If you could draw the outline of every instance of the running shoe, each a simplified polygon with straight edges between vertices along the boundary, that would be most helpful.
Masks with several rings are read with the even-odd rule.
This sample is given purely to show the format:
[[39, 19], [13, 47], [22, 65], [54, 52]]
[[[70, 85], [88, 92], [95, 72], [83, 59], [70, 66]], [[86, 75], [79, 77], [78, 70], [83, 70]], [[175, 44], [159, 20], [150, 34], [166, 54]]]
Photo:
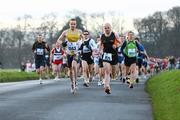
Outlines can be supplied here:
[[136, 78], [135, 82], [138, 83], [139, 83], [139, 78]]
[[123, 81], [124, 84], [126, 80], [125, 78], [122, 79]]
[[89, 84], [88, 83], [84, 83], [83, 86], [88, 87], [89, 87]]
[[109, 87], [106, 87], [105, 90], [106, 95], [107, 94], [111, 94], [111, 91]]
[[59, 78], [56, 76], [54, 80], [58, 80]]
[[130, 84], [130, 78], [128, 77], [126, 77], [127, 84]]
[[71, 93], [74, 94], [76, 93], [75, 89], [71, 88]]
[[77, 93], [76, 92], [76, 87], [71, 86], [71, 88], [70, 92], [73, 94]]
[[101, 86], [102, 84], [102, 82], [100, 81], [98, 81], [98, 86]]
[[40, 77], [39, 80], [40, 84], [42, 84], [42, 79]]
[[133, 84], [131, 84], [130, 83], [129, 88], [133, 88]]

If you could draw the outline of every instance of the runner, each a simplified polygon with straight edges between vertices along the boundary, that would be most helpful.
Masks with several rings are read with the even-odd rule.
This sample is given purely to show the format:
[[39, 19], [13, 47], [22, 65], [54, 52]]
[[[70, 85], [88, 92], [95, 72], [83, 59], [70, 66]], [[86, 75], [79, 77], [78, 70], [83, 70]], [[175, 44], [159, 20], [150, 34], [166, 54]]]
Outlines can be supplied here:
[[110, 74], [112, 74], [112, 68], [114, 64], [114, 66], [116, 65], [118, 61], [117, 60], [117, 53], [116, 49], [117, 47], [118, 39], [117, 35], [113, 32], [112, 33], [111, 26], [109, 23], [106, 23], [104, 26], [104, 34], [102, 34], [101, 39], [101, 48], [103, 51], [102, 56], [103, 54], [103, 65], [105, 72], [105, 80], [104, 89], [107, 94], [111, 94], [110, 81]]
[[[78, 52], [77, 57], [77, 71], [78, 69], [77, 74], [78, 77], [83, 78], [82, 71], [82, 65], [81, 56], [80, 52]], [[77, 82], [77, 81], [76, 80], [76, 82]]]
[[[55, 72], [54, 69], [55, 71], [53, 61], [52, 60], [50, 61], [51, 65], [50, 63], [51, 71], [52, 71], [51, 74], [53, 76], [55, 76]], [[53, 42], [52, 47], [50, 54], [52, 51], [52, 50], [56, 48], [56, 44], [54, 43]]]
[[[147, 72], [148, 60], [149, 59], [145, 58], [144, 57], [142, 65], [141, 70], [143, 74], [143, 78], [146, 79], [147, 79]], [[136, 82], [137, 82], [137, 81], [136, 80]]]
[[58, 80], [60, 76], [59, 76], [61, 68], [61, 66], [63, 62], [63, 58], [64, 52], [62, 48], [60, 47], [60, 43], [58, 42], [56, 42], [56, 48], [53, 48], [50, 55], [50, 61], [52, 61], [54, 66], [54, 70], [52, 71], [55, 71], [55, 76], [56, 74], [55, 80]]
[[152, 77], [154, 74], [156, 61], [155, 58], [151, 57], [149, 62], [148, 63], [148, 64], [150, 68], [149, 67], [150, 71], [150, 76]]
[[80, 49], [78, 49], [82, 51], [81, 52], [82, 65], [83, 71], [84, 83], [83, 85], [87, 87], [89, 87], [89, 82], [91, 82], [93, 75], [93, 65], [94, 61], [93, 60], [92, 53], [97, 47], [97, 46], [94, 40], [90, 38], [89, 31], [88, 32], [87, 30], [83, 32], [83, 44], [82, 42]]
[[99, 51], [100, 47], [100, 43], [101, 41], [100, 36], [97, 36], [96, 41], [97, 47], [98, 48], [94, 49], [93, 53], [94, 65], [94, 78], [98, 78], [98, 86], [100, 86], [104, 83], [102, 82], [103, 76], [103, 69], [102, 71], [103, 67], [104, 66], [100, 66], [100, 49]]
[[[118, 56], [119, 70], [118, 71], [120, 75], [120, 80], [122, 80], [124, 84], [125, 80], [125, 75], [126, 77], [125, 72], [126, 74], [125, 70], [126, 70], [124, 63], [124, 57], [121, 50], [121, 46], [119, 46], [118, 49]], [[120, 37], [120, 41], [123, 42], [124, 42], [125, 36], [121, 35]]]
[[63, 71], [66, 78], [69, 77], [67, 63], [67, 57], [65, 53], [63, 56], [63, 63], [61, 68], [63, 68], [61, 70]]
[[139, 44], [139, 49], [141, 50], [138, 51], [137, 60], [137, 70], [136, 77], [137, 75], [136, 79], [136, 83], [140, 82], [139, 81], [139, 77], [137, 77], [141, 75], [145, 78], [147, 77], [145, 76], [146, 74], [147, 61], [149, 58], [147, 54], [145, 48], [144, 50], [144, 46], [140, 43], [140, 40], [137, 36], [135, 39]]
[[44, 71], [45, 63], [45, 50], [46, 52], [48, 48], [46, 48], [46, 42], [43, 41], [42, 35], [38, 35], [37, 37], [37, 41], [33, 44], [32, 49], [32, 50], [35, 55], [35, 61], [36, 71], [39, 75], [39, 79], [41, 85], [42, 83], [42, 75]]
[[45, 70], [46, 78], [49, 79], [50, 79], [50, 48], [47, 43], [46, 46], [47, 50], [45, 52]]
[[125, 40], [121, 48], [121, 50], [125, 58], [125, 59], [124, 63], [125, 61], [126, 71], [126, 77], [129, 73], [130, 75], [130, 80], [128, 80], [129, 84], [129, 88], [133, 88], [133, 84], [137, 77], [136, 61], [137, 59], [137, 52], [140, 51], [140, 47], [139, 49], [140, 44], [136, 41], [135, 42], [134, 35], [134, 34], [131, 30], [130, 32], [129, 30], [127, 40]]
[[69, 22], [69, 26], [70, 28], [64, 31], [63, 32], [60, 36], [57, 41], [59, 41], [57, 42], [63, 41], [63, 46], [66, 46], [66, 52], [67, 56], [68, 66], [70, 72], [71, 88], [71, 93], [75, 94], [76, 90], [77, 71], [77, 57], [78, 59], [77, 53], [78, 55], [78, 50], [81, 44], [81, 41], [80, 41], [82, 37], [82, 31], [76, 28], [76, 19], [71, 19]]

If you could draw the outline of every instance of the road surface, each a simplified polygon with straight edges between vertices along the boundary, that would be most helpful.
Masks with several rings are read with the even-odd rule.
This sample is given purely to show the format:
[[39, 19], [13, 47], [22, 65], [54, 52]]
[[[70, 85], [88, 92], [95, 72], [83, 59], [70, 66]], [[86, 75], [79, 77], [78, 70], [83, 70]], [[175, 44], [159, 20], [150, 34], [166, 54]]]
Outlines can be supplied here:
[[70, 83], [69, 79], [62, 79], [57, 81], [53, 80], [45, 80], [41, 86], [37, 80], [31, 81], [20, 82], [8, 83], [0, 83], [0, 120], [152, 120], [151, 100], [146, 92], [145, 93], [144, 86], [145, 80], [141, 80], [140, 83], [135, 85], [133, 89], [129, 89], [127, 85], [118, 80], [112, 82], [111, 80], [112, 94], [108, 95], [105, 94], [102, 86], [97, 86], [97, 80], [94, 80], [91, 84], [89, 88], [84, 87], [82, 80], [79, 80], [78, 84], [78, 91], [76, 95], [70, 94]]

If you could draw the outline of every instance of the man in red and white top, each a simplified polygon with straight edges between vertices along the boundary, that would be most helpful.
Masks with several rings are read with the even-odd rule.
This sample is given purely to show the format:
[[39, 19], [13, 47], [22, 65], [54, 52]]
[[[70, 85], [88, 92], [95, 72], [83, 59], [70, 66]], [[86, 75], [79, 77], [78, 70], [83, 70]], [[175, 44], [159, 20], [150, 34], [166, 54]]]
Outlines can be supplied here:
[[52, 71], [54, 71], [56, 76], [55, 79], [56, 80], [60, 79], [59, 78], [59, 74], [61, 69], [61, 66], [63, 62], [64, 51], [61, 47], [60, 44], [62, 43], [56, 42], [56, 47], [52, 49], [50, 56], [50, 62], [52, 62], [54, 67], [53, 68], [54, 70]]

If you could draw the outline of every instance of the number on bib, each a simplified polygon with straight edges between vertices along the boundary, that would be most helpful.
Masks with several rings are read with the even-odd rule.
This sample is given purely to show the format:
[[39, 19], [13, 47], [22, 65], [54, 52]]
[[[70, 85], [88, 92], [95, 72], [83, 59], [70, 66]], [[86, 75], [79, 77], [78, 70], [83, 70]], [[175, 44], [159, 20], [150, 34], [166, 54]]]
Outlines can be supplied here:
[[128, 49], [128, 55], [134, 57], [136, 56], [136, 50], [134, 49]]
[[44, 55], [44, 49], [40, 48], [37, 48], [36, 50], [36, 54], [39, 55]]
[[68, 49], [71, 50], [76, 50], [76, 46], [69, 46]]
[[91, 50], [85, 46], [83, 46], [83, 53], [87, 53], [91, 52]]
[[62, 58], [63, 57], [59, 54], [60, 55], [54, 55], [54, 60], [61, 60]]
[[103, 60], [110, 61], [112, 61], [112, 54], [110, 53], [104, 53], [103, 56]]

